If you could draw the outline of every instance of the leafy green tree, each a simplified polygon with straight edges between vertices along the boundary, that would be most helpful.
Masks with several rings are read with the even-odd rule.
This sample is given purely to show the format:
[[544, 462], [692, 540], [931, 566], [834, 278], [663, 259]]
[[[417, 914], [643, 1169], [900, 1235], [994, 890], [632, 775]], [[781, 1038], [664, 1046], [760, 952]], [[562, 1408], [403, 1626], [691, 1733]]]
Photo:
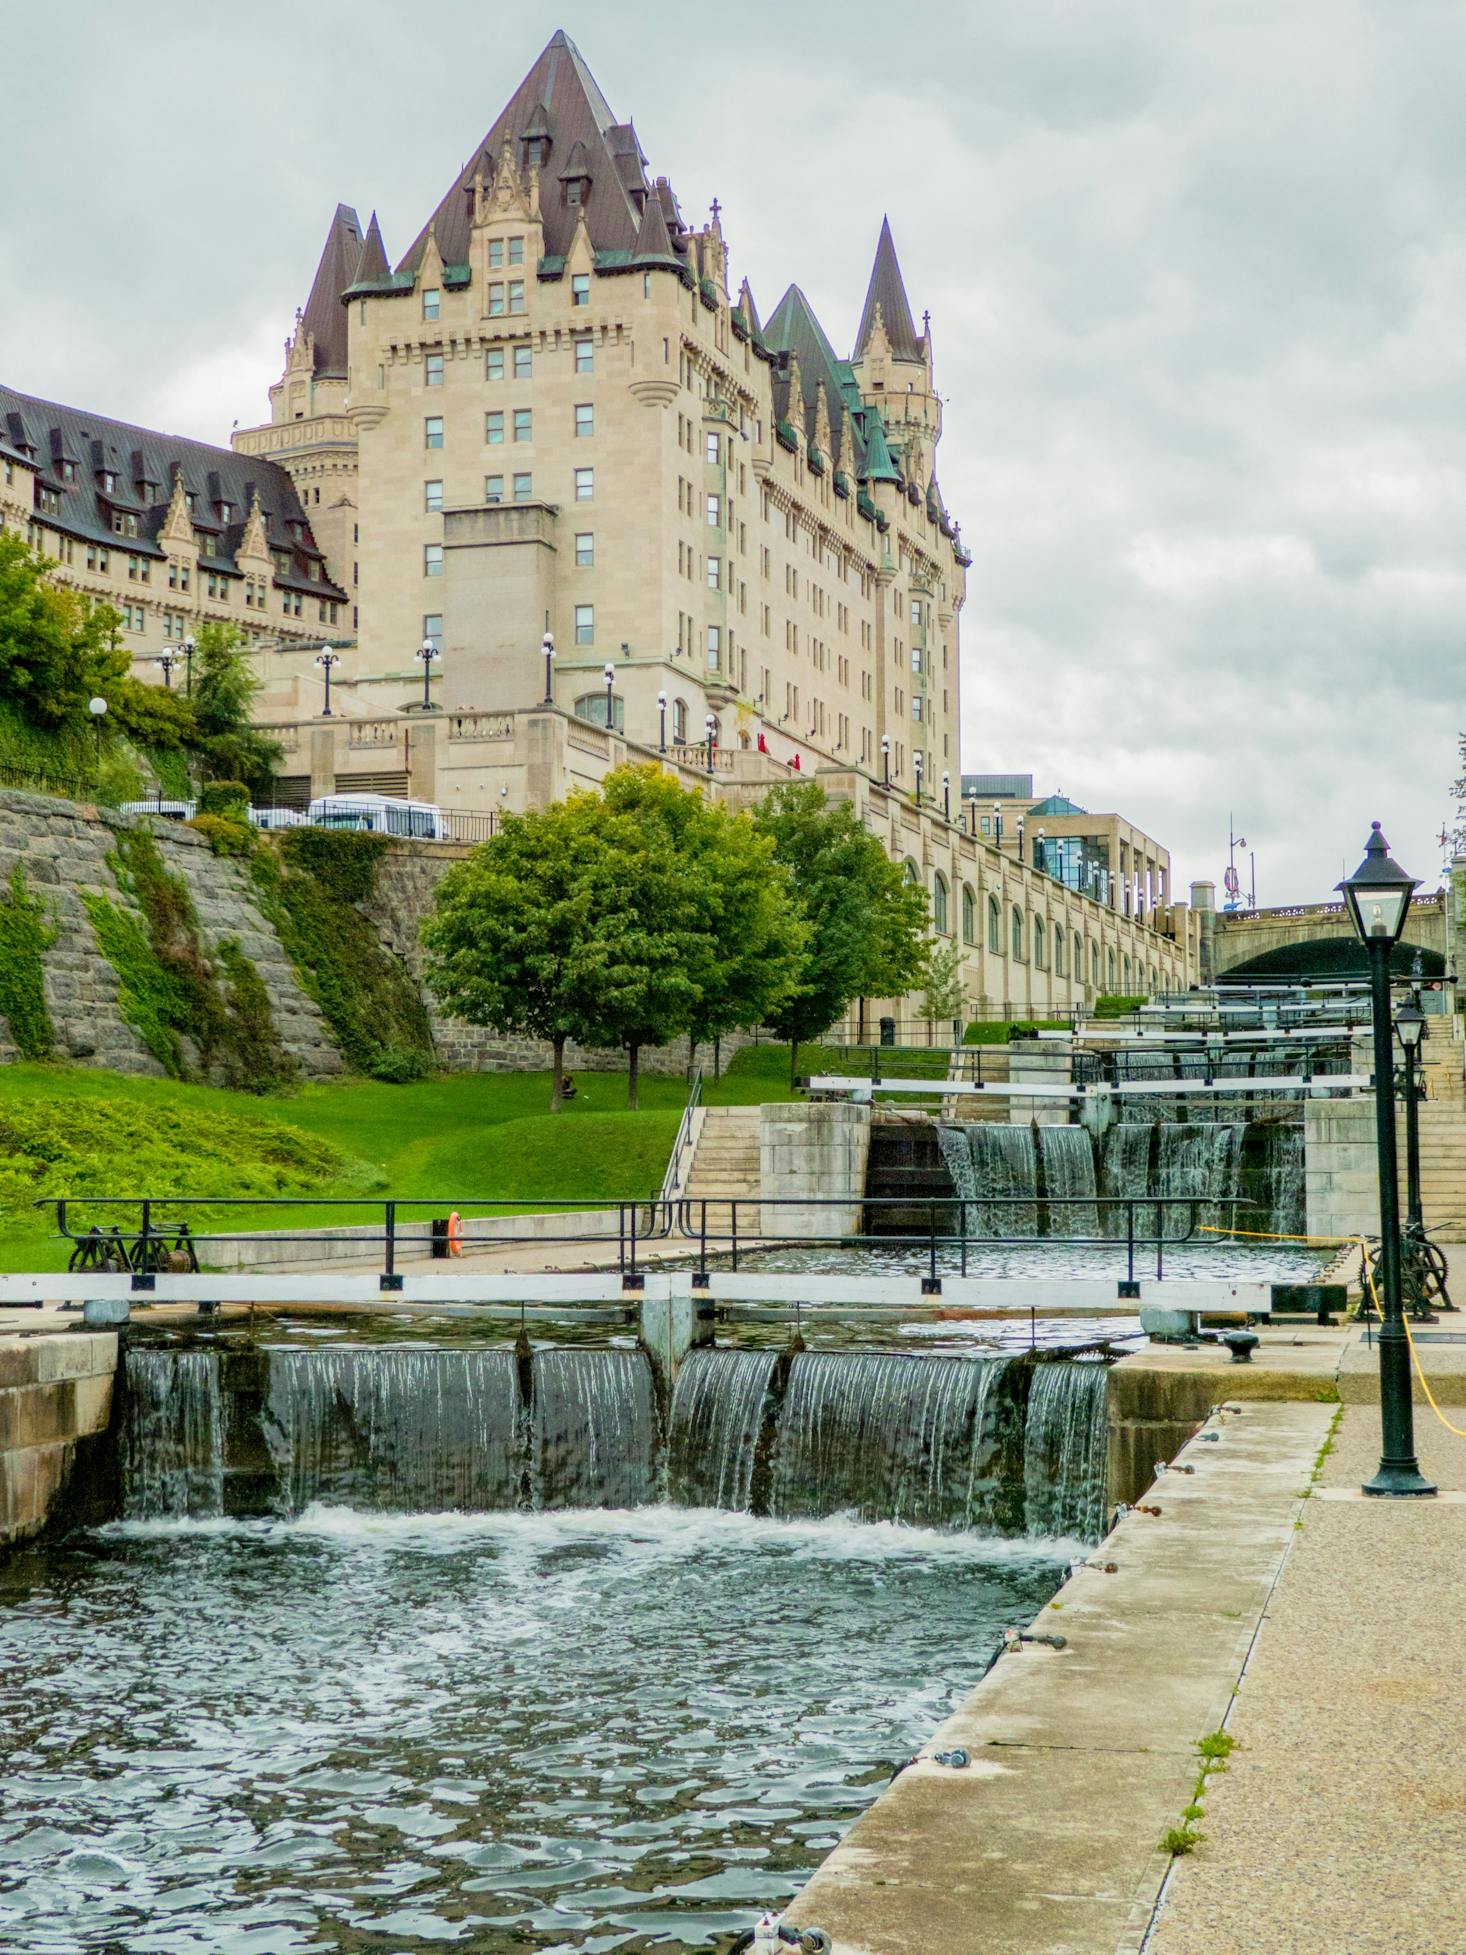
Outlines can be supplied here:
[[579, 795], [526, 815], [506, 814], [497, 834], [446, 873], [436, 890], [434, 910], [422, 927], [427, 979], [442, 1004], [461, 1018], [497, 1031], [549, 1040], [553, 1054], [552, 1112], [561, 1108], [565, 1041], [580, 1034], [580, 960], [593, 930], [592, 907], [593, 860], [599, 848], [593, 797]]
[[104, 606], [89, 608], [78, 592], [48, 581], [56, 563], [32, 551], [15, 531], [0, 533], [0, 696], [34, 724], [50, 730], [87, 725], [87, 701], [94, 693], [109, 694], [108, 682], [126, 674], [127, 657], [113, 643], [117, 614]]
[[864, 830], [849, 802], [832, 800], [813, 782], [778, 786], [754, 813], [754, 824], [774, 841], [775, 858], [786, 867], [810, 933], [798, 990], [767, 1021], [791, 1046], [791, 1081], [796, 1074], [798, 1045], [821, 1035], [857, 996], [900, 996], [921, 980], [926, 960], [927, 899], [921, 888], [908, 882], [875, 838]]
[[965, 999], [961, 976], [961, 953], [955, 941], [937, 939], [929, 945], [921, 1010], [928, 1023], [928, 1043], [933, 1043], [933, 1029], [937, 1020], [953, 1021], [956, 1037], [960, 1039], [960, 1020], [964, 1013]]
[[205, 771], [208, 777], [241, 780], [253, 791], [267, 791], [280, 762], [281, 747], [251, 726], [251, 711], [261, 685], [251, 662], [245, 635], [236, 625], [210, 621], [197, 634], [192, 705]]

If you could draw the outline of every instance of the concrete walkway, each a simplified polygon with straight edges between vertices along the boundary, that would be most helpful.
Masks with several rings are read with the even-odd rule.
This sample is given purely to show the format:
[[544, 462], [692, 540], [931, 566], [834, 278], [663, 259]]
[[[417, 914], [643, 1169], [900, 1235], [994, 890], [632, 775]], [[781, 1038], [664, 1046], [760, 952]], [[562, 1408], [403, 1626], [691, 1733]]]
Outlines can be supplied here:
[[[1318, 1492], [1310, 1499], [1228, 1724], [1239, 1745], [1225, 1774], [1214, 1776], [1205, 1797], [1204, 1844], [1176, 1864], [1145, 1955], [1458, 1955], [1466, 1946], [1466, 1702], [1460, 1682], [1466, 1620], [1466, 1440], [1449, 1435], [1428, 1410], [1415, 1415], [1422, 1469], [1454, 1498], [1391, 1501], [1363, 1500], [1356, 1491], [1378, 1462], [1380, 1420], [1372, 1409], [1347, 1406]], [[1466, 1428], [1466, 1408], [1447, 1413]]]

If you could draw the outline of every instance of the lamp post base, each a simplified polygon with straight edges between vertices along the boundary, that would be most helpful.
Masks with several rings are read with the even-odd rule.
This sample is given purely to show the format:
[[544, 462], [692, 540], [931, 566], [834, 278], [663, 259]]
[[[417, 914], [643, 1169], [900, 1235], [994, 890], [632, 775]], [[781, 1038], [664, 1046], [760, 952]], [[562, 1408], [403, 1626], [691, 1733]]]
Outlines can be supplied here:
[[1434, 1496], [1438, 1489], [1423, 1477], [1416, 1462], [1412, 1459], [1404, 1462], [1382, 1461], [1374, 1477], [1363, 1485], [1362, 1491], [1366, 1496], [1389, 1497], [1417, 1497]]

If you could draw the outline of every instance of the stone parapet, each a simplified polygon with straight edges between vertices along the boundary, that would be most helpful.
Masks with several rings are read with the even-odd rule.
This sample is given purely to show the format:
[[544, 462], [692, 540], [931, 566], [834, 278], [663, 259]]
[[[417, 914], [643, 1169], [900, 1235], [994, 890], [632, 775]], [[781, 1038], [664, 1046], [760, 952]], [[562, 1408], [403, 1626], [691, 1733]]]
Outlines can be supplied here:
[[77, 1332], [0, 1338], [0, 1549], [41, 1533], [66, 1490], [74, 1468], [78, 1443], [105, 1434], [109, 1425], [119, 1344], [115, 1333]]

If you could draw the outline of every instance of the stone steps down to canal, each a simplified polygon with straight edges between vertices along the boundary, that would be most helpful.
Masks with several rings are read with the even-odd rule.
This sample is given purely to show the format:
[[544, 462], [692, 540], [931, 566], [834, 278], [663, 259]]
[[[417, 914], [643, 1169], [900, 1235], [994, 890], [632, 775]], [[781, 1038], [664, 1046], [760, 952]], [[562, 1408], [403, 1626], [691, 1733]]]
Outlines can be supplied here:
[[686, 1199], [758, 1198], [761, 1188], [760, 1141], [760, 1106], [710, 1107], [704, 1110], [686, 1185]]

